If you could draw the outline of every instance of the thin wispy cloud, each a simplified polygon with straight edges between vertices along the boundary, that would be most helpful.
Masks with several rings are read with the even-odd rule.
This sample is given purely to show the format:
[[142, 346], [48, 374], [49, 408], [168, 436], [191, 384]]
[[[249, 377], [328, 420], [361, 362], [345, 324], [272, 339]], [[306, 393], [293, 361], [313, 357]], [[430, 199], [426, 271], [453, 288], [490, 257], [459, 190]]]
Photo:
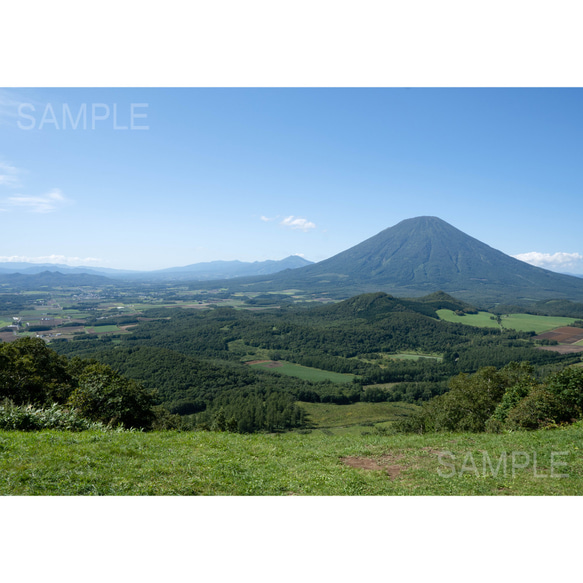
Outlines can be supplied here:
[[8, 197], [4, 201], [4, 208], [9, 207], [20, 208], [28, 212], [37, 213], [51, 213], [70, 202], [62, 193], [59, 189], [53, 189], [45, 195], [36, 196], [24, 195], [20, 194]]
[[39, 107], [43, 104], [40, 103], [32, 96], [34, 93], [18, 91], [11, 89], [0, 89], [0, 125], [5, 124], [15, 125], [20, 117], [19, 108], [23, 104], [30, 104], [35, 107]]
[[10, 163], [0, 160], [0, 186], [17, 187], [21, 185], [19, 175], [21, 171]]
[[63, 255], [51, 254], [53, 255], [30, 257], [32, 256], [0, 256], [0, 263], [22, 263], [20, 262], [32, 263], [66, 264], [72, 266], [81, 266], [102, 264], [103, 260], [99, 258], [87, 257], [83, 258], [79, 257], [70, 257]]
[[305, 232], [309, 231], [311, 229], [316, 229], [316, 224], [304, 218], [292, 216], [285, 217], [281, 222], [280, 225], [296, 230], [301, 230]]
[[14, 92], [6, 90], [0, 90], [0, 123], [6, 123], [17, 116], [18, 106], [23, 101], [19, 99]]
[[570, 273], [583, 274], [583, 255], [576, 253], [560, 252], [554, 253], [528, 252], [512, 256], [515, 258], [535, 266], [559, 272]]
[[278, 216], [270, 218], [271, 217], [267, 217], [263, 215], [260, 218], [261, 221], [268, 222], [276, 220], [278, 217]]

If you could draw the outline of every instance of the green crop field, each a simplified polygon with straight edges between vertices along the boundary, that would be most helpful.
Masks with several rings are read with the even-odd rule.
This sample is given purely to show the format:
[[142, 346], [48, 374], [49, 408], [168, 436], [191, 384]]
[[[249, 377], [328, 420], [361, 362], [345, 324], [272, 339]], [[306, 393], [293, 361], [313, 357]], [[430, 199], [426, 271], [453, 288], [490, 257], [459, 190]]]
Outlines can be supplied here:
[[[501, 316], [502, 326], [507, 329], [512, 329], [520, 331], [534, 331], [538, 334], [563, 326], [570, 326], [577, 318], [573, 318], [546, 316], [539, 316], [527, 314], [511, 314]], [[477, 314], [467, 314], [463, 316], [457, 316], [454, 311], [442, 309], [437, 311], [439, 318], [444, 321], [460, 323], [480, 327], [499, 327], [495, 319], [490, 319], [493, 315], [488, 312], [480, 312]]]
[[280, 366], [270, 368], [269, 365], [272, 361], [254, 364], [248, 366], [260, 368], [264, 368], [273, 372], [299, 378], [305, 380], [316, 382], [318, 381], [329, 380], [336, 383], [350, 383], [356, 375], [348, 374], [338, 373], [291, 363], [283, 361], [279, 361]]
[[581, 495], [583, 491], [583, 426], [581, 422], [565, 429], [499, 434], [358, 435], [327, 435], [322, 432], [248, 435], [208, 432], [92, 432], [75, 433], [56, 431], [28, 432], [0, 432], [0, 495]]
[[339, 405], [331, 403], [315, 403], [299, 402], [308, 415], [308, 423], [320, 428], [341, 427], [366, 423], [370, 424], [396, 420], [409, 414], [417, 408], [414, 404], [383, 402], [376, 403], [359, 402], [348, 405]]
[[103, 326], [93, 326], [85, 327], [85, 331], [88, 332], [91, 330], [95, 331], [92, 333], [120, 332], [124, 332], [123, 331], [119, 329], [117, 325], [105, 325]]

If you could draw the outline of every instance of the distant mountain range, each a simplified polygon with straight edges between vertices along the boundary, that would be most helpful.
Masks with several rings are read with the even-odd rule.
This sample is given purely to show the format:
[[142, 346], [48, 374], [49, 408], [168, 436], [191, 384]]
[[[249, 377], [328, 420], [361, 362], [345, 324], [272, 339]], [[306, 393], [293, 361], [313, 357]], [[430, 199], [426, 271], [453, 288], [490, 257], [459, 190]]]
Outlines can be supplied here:
[[41, 290], [45, 288], [86, 286], [97, 287], [115, 286], [119, 284], [119, 281], [99, 275], [84, 273], [73, 273], [63, 274], [57, 271], [43, 271], [45, 272], [31, 274], [15, 273], [0, 273], [0, 285], [5, 286], [12, 290]]
[[217, 261], [198, 263], [182, 267], [177, 267], [154, 271], [128, 274], [124, 275], [124, 279], [156, 280], [161, 281], [208, 280], [229, 279], [248, 276], [271, 275], [285, 270], [298, 268], [311, 265], [313, 263], [299, 256], [294, 255], [280, 260], [271, 260], [250, 262], [234, 261]]
[[88, 274], [128, 280], [169, 281], [230, 279], [235, 277], [265, 275], [276, 273], [283, 270], [296, 268], [309, 265], [313, 262], [294, 255], [278, 261], [271, 260], [251, 262], [233, 261], [218, 261], [198, 263], [185, 266], [152, 271], [135, 271], [96, 267], [73, 267], [61, 264], [41, 264], [8, 262], [0, 263], [0, 274], [16, 274], [33, 275], [47, 272], [58, 272], [65, 275], [80, 274]]
[[526, 304], [550, 298], [583, 301], [583, 278], [549, 271], [513, 258], [466, 234], [437, 217], [423, 216], [402, 221], [355, 246], [319, 263], [312, 263], [298, 256], [291, 256], [282, 260], [247, 263], [239, 261], [216, 261], [148, 272], [133, 272], [100, 268], [70, 267], [59, 265], [44, 265], [0, 263], [0, 281], [9, 276], [7, 270], [28, 274], [50, 271], [66, 274], [82, 274], [101, 278], [101, 285], [117, 281], [199, 281], [202, 287], [226, 287], [233, 291], [274, 291], [295, 288], [311, 293], [321, 293], [337, 298], [345, 298], [362, 293], [380, 291], [402, 297], [415, 297], [442, 291], [475, 305]]
[[63, 274], [90, 274], [113, 277], [118, 276], [124, 276], [128, 274], [141, 273], [129, 270], [122, 270], [98, 267], [88, 267], [84, 266], [76, 267], [69, 266], [65, 264], [41, 263], [13, 262], [0, 262], [0, 274], [17, 274], [34, 275], [49, 271], [50, 272], [59, 272]]

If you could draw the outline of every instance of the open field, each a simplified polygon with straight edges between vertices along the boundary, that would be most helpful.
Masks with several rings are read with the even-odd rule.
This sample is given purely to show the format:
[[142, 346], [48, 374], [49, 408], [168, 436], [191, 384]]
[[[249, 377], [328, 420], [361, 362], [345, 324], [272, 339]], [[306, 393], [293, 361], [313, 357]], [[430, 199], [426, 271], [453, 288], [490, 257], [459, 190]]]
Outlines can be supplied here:
[[[583, 423], [565, 429], [492, 435], [484, 434], [444, 434], [394, 436], [372, 435], [326, 435], [321, 432], [247, 435], [207, 432], [161, 432], [157, 433], [109, 432], [0, 432], [0, 495], [581, 495], [583, 491]], [[536, 453], [536, 470], [533, 462]]]
[[431, 359], [441, 361], [442, 357], [434, 355], [425, 354], [417, 353], [400, 353], [396, 354], [383, 354], [383, 358], [391, 359], [404, 360], [410, 360]]
[[90, 333], [95, 333], [99, 334], [104, 333], [119, 332], [123, 331], [116, 325], [105, 325], [103, 326], [98, 326], [86, 327], [85, 330]]
[[339, 405], [331, 403], [318, 403], [298, 402], [307, 413], [309, 424], [321, 428], [342, 427], [366, 423], [370, 424], [396, 420], [409, 414], [417, 408], [415, 405], [404, 403], [381, 402], [377, 403], [359, 402], [348, 405]]
[[276, 361], [266, 360], [260, 362], [250, 363], [246, 363], [250, 366], [257, 368], [264, 368], [278, 373], [296, 377], [305, 380], [316, 382], [318, 381], [329, 380], [336, 383], [350, 383], [356, 375], [338, 373], [291, 363], [283, 361]]
[[555, 329], [551, 331], [538, 335], [535, 339], [544, 339], [555, 340], [561, 344], [575, 344], [578, 342], [583, 341], [583, 328], [567, 326]]
[[561, 354], [572, 354], [579, 353], [583, 352], [583, 346], [571, 345], [560, 345], [556, 346], [540, 346], [536, 348], [547, 351], [554, 352]]
[[[507, 329], [512, 329], [520, 331], [533, 331], [539, 334], [563, 326], [568, 326], [574, 322], [577, 318], [572, 318], [548, 316], [539, 316], [527, 314], [511, 314], [501, 316], [501, 322], [503, 327]], [[437, 310], [439, 318], [444, 321], [460, 323], [473, 326], [498, 328], [499, 327], [494, 316], [488, 312], [480, 312], [477, 314], [467, 314], [463, 316], [458, 316], [452, 310]]]

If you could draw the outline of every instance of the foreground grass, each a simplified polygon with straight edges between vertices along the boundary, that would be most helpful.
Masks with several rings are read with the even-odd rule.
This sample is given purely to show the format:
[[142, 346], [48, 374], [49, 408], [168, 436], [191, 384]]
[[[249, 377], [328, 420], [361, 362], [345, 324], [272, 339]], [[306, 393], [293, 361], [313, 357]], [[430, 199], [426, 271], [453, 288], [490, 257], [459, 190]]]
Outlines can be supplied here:
[[[0, 431], [0, 494], [9, 495], [575, 495], [583, 494], [583, 423], [564, 429], [496, 435], [450, 434], [385, 436], [381, 435], [326, 435], [321, 432], [254, 435], [203, 432], [185, 433], [168, 432], [150, 433], [83, 432], [77, 433], [50, 431], [26, 433]], [[495, 467], [501, 456], [507, 455], [507, 471], [483, 472], [484, 450]], [[369, 470], [350, 467], [341, 458], [371, 462], [377, 469]], [[568, 474], [565, 478], [550, 477], [552, 452], [563, 452], [556, 460], [566, 464], [555, 468], [555, 474]], [[525, 467], [511, 470], [512, 452], [524, 452], [531, 460], [530, 466], [524, 464], [524, 455], [516, 461]], [[446, 457], [447, 463], [454, 464], [453, 477], [445, 477], [453, 471], [438, 460], [440, 452], [449, 451], [456, 458]], [[537, 478], [532, 463], [535, 452], [537, 459]]]

